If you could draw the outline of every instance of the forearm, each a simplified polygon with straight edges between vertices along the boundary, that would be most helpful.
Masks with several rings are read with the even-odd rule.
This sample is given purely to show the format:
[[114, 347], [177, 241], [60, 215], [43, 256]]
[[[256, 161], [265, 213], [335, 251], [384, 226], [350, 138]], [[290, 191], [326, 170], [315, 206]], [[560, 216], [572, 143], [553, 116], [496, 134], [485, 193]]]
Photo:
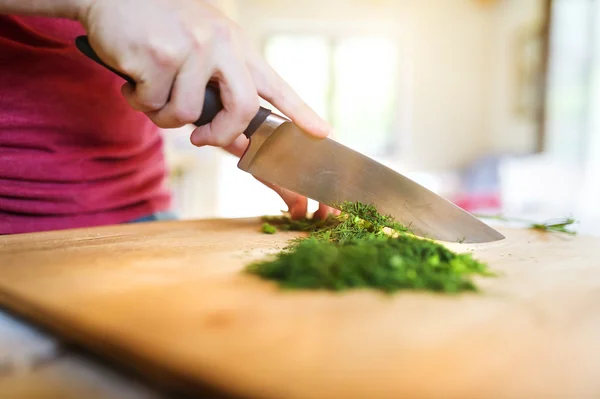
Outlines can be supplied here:
[[67, 18], [72, 19], [79, 19], [93, 0], [0, 0], [0, 14], [20, 14]]

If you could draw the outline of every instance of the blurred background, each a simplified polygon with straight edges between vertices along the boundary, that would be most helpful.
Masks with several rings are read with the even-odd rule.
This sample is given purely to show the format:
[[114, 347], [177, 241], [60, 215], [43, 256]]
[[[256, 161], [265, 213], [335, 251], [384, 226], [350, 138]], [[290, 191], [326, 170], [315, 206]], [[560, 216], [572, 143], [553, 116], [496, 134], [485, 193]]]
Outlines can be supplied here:
[[[600, 235], [600, 0], [302, 0], [221, 0], [216, 3], [245, 29], [253, 44], [312, 107], [335, 127], [338, 141], [385, 164], [415, 180], [471, 212], [479, 214], [501, 214], [535, 220], [572, 216], [579, 220], [578, 231]], [[277, 195], [236, 167], [237, 159], [216, 148], [195, 148], [189, 142], [189, 129], [165, 131], [175, 210], [182, 218], [239, 217], [275, 214], [287, 208]]]

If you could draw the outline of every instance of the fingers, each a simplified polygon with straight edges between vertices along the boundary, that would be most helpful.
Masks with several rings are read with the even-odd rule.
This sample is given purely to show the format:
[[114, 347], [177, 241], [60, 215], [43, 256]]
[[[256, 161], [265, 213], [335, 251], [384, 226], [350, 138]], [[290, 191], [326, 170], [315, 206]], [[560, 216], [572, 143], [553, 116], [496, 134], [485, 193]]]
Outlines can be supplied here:
[[325, 121], [311, 108], [304, 102], [301, 98], [265, 61], [258, 57], [253, 57], [249, 65], [259, 95], [277, 108], [301, 128], [311, 134], [317, 137], [322, 138], [326, 137], [332, 133], [332, 127]]
[[233, 155], [241, 158], [243, 155], [249, 144], [249, 140], [243, 135], [239, 135], [230, 145], [223, 147], [226, 151]]
[[128, 83], [122, 86], [121, 92], [133, 109], [143, 112], [148, 112], [161, 109], [166, 103], [168, 99], [174, 77], [174, 75], [164, 75], [164, 76], [137, 81], [135, 87]]
[[199, 56], [196, 54], [192, 54], [182, 67], [175, 79], [169, 102], [161, 109], [157, 111], [147, 112], [147, 114], [154, 123], [163, 128], [176, 128], [197, 121], [201, 114], [204, 102], [204, 97], [207, 83], [213, 74], [213, 70], [202, 66]]
[[319, 219], [325, 219], [330, 215], [339, 215], [340, 211], [323, 204], [319, 204], [319, 206], [318, 210], [314, 213], [313, 217]]
[[[293, 219], [300, 219], [306, 217], [308, 206], [308, 202], [307, 198], [300, 195], [289, 190], [284, 189], [260, 178], [254, 177], [259, 181], [277, 193], [283, 200], [288, 207], [288, 211]], [[240, 135], [228, 146], [223, 149], [236, 156], [241, 157], [245, 151], [248, 145], [248, 140], [245, 136]], [[319, 204], [318, 210], [314, 213], [313, 217], [319, 219], [326, 219], [330, 214], [338, 215], [339, 211], [323, 204]]]
[[143, 112], [157, 111], [164, 107], [169, 98], [174, 80], [182, 61], [179, 57], [177, 52], [167, 46], [162, 46], [161, 50], [153, 50], [152, 61], [144, 63], [137, 62], [136, 65], [151, 65], [147, 71], [138, 71], [127, 66], [128, 61], [121, 61], [120, 69], [134, 78], [136, 82], [135, 88], [129, 84], [125, 84], [122, 88], [122, 93], [132, 107], [137, 110]]
[[[301, 219], [307, 217], [308, 205], [308, 198], [268, 182], [262, 179], [255, 177], [255, 178], [274, 191], [280, 196], [288, 207], [288, 212], [291, 218], [295, 220]], [[340, 211], [323, 204], [319, 204], [318, 210], [313, 214], [313, 218], [318, 219], [325, 219], [330, 215], [339, 215]]]
[[[289, 190], [284, 189], [276, 185], [255, 176], [255, 178], [269, 188], [276, 192], [282, 199], [288, 207], [288, 211], [293, 219], [300, 219], [306, 217], [308, 200], [305, 198]], [[239, 135], [232, 143], [223, 149], [236, 156], [241, 157], [248, 146], [248, 140], [244, 135]]]
[[191, 138], [192, 143], [197, 146], [207, 145], [225, 147], [231, 144], [248, 126], [258, 111], [260, 105], [256, 87], [250, 73], [243, 62], [239, 63], [239, 57], [234, 53], [227, 57], [221, 57], [222, 62], [219, 68], [220, 74], [220, 94], [224, 109], [219, 112], [210, 124], [199, 127], [192, 133]]
[[308, 199], [305, 197], [286, 189], [280, 187], [271, 183], [255, 177], [258, 180], [277, 193], [282, 199], [288, 207], [288, 212], [291, 218], [295, 220], [301, 219], [306, 217], [307, 213], [308, 205]]

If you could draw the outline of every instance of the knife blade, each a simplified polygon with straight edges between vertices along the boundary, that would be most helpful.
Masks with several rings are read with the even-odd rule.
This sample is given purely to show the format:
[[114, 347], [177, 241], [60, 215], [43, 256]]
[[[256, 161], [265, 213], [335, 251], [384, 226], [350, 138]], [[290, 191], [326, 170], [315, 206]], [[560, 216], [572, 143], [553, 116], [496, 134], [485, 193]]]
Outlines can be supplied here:
[[398, 222], [410, 227], [411, 231], [418, 235], [449, 242], [480, 243], [501, 240], [504, 236], [456, 205], [406, 177], [368, 157], [329, 138], [319, 139], [309, 135], [285, 118], [272, 113], [251, 137], [249, 146], [238, 164], [239, 168], [255, 176], [322, 203], [334, 206], [345, 201], [373, 204], [380, 213], [393, 216]]
[[[244, 133], [250, 144], [238, 163], [238, 168], [257, 177], [317, 201], [334, 207], [346, 201], [373, 204], [380, 213], [390, 215], [417, 235], [448, 242], [480, 243], [501, 240], [504, 236], [461, 208], [408, 178], [368, 157], [329, 138], [321, 139], [309, 135], [289, 120], [261, 107]], [[206, 91], [202, 115], [194, 124], [200, 126], [209, 123], [222, 108], [217, 87], [208, 84]], [[134, 80], [107, 65], [96, 55], [85, 35], [76, 39], [77, 48], [85, 55], [133, 84]]]

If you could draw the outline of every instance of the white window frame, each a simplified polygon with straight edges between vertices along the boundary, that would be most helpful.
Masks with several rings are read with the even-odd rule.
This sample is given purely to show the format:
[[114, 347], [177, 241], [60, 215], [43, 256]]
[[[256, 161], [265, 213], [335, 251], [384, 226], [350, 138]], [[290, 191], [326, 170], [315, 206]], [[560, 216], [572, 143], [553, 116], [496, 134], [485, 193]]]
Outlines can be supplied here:
[[268, 39], [276, 35], [303, 35], [324, 36], [333, 42], [352, 37], [366, 37], [373, 36], [390, 38], [396, 45], [399, 67], [397, 74], [396, 91], [395, 117], [392, 123], [392, 127], [390, 148], [377, 158], [382, 161], [396, 159], [401, 156], [403, 150], [410, 148], [410, 140], [412, 128], [412, 76], [413, 72], [411, 58], [411, 48], [406, 44], [411, 43], [407, 36], [408, 29], [403, 28], [393, 23], [379, 23], [375, 25], [367, 21], [345, 20], [336, 21], [322, 20], [312, 20], [297, 18], [284, 19], [278, 18], [271, 19], [266, 18], [256, 22], [255, 28], [258, 33], [259, 48], [263, 56]]

